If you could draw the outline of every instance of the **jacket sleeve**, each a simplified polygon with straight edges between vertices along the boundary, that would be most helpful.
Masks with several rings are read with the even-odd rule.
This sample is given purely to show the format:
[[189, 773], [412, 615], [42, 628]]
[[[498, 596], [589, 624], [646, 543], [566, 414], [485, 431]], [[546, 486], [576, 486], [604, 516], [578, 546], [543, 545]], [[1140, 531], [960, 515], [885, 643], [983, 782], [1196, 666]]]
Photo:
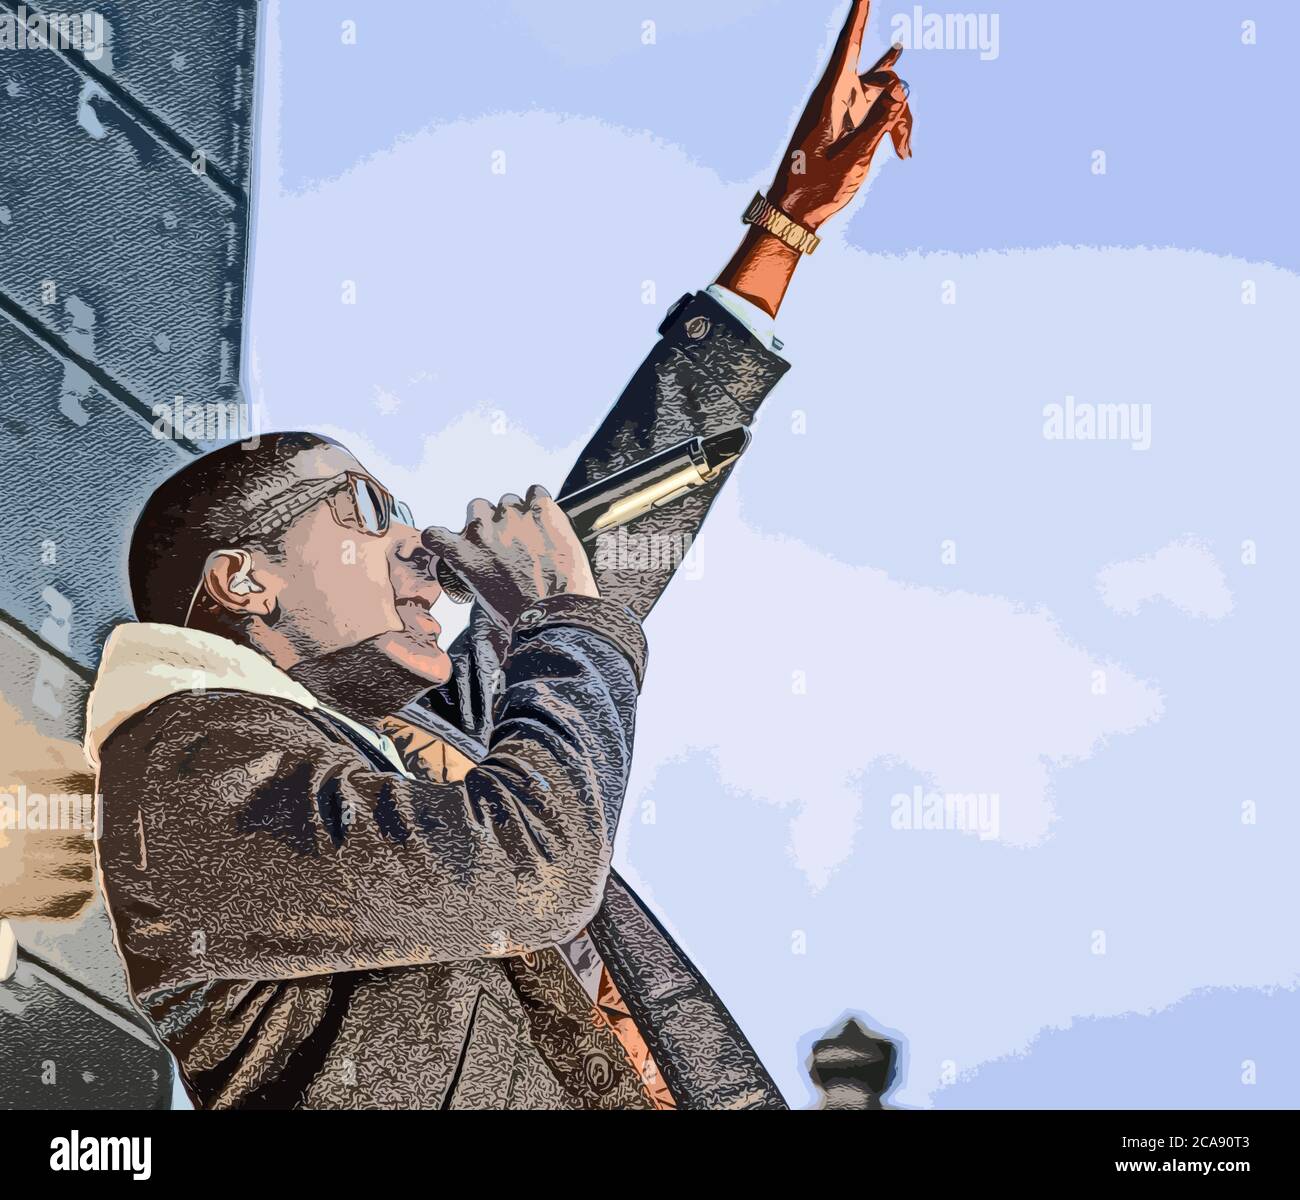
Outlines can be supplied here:
[[[559, 494], [570, 492], [694, 436], [706, 436], [752, 422], [763, 400], [790, 367], [787, 361], [765, 347], [744, 323], [705, 292], [684, 295], [669, 311], [659, 330], [662, 336], [630, 380], [579, 457]], [[598, 539], [590, 554], [601, 594], [616, 599], [644, 618], [658, 599], [693, 540], [719, 490], [731, 472], [727, 471], [717, 480]], [[640, 554], [639, 545], [654, 553]]]
[[[582, 452], [557, 495], [574, 491], [693, 436], [705, 436], [752, 423], [762, 402], [789, 368], [788, 361], [768, 349], [746, 324], [705, 291], [683, 295], [669, 310], [659, 329], [661, 337], [633, 375]], [[731, 473], [729, 469], [717, 480], [587, 545], [600, 593], [624, 605], [644, 620], [690, 547], [716, 495]], [[493, 678], [502, 649], [501, 635], [481, 605], [474, 604], [467, 625], [448, 650], [457, 666], [451, 683], [425, 694], [420, 706], [479, 738], [492, 726], [484, 681]]]
[[322, 716], [277, 699], [232, 691], [170, 697], [109, 739], [102, 752], [101, 867], [107, 898], [135, 993], [209, 979], [273, 979], [522, 953], [569, 940], [591, 919], [601, 903], [631, 755], [635, 705], [646, 650], [638, 621], [610, 600], [561, 595], [539, 601], [522, 616], [511, 638], [488, 756], [458, 784], [435, 784], [376, 769]]

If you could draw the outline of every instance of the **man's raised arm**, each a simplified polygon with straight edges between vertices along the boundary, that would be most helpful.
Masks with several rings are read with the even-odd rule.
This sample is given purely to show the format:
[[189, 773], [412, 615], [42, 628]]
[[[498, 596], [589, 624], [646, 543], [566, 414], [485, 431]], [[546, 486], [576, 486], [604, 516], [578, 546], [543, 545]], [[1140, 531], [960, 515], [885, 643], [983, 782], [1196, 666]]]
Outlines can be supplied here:
[[[751, 225], [734, 256], [707, 291], [685, 295], [671, 308], [659, 331], [662, 337], [633, 376], [566, 478], [561, 493], [569, 493], [684, 440], [751, 424], [762, 402], [789, 367], [771, 328], [802, 251], [758, 225]], [[892, 69], [902, 49], [893, 46], [869, 71], [859, 76], [857, 66], [870, 0], [855, 0], [824, 74], [805, 107], [766, 199], [781, 215], [811, 232], [851, 200], [867, 173], [874, 151], [887, 132], [900, 158], [910, 156], [911, 117], [904, 85]], [[591, 556], [601, 594], [619, 600], [643, 618], [658, 599], [697, 532], [731, 468], [717, 479], [601, 538]]]

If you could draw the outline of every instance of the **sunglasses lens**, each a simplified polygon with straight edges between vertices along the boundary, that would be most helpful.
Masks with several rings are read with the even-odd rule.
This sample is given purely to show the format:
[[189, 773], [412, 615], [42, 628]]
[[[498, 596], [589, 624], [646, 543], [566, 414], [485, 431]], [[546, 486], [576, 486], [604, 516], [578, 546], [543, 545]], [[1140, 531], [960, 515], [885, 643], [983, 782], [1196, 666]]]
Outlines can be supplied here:
[[387, 531], [389, 511], [385, 498], [371, 481], [357, 477], [353, 482], [353, 496], [361, 526], [365, 532], [375, 534]]
[[394, 500], [393, 507], [393, 511], [399, 522], [409, 526], [414, 526], [414, 518], [411, 509], [403, 502]]

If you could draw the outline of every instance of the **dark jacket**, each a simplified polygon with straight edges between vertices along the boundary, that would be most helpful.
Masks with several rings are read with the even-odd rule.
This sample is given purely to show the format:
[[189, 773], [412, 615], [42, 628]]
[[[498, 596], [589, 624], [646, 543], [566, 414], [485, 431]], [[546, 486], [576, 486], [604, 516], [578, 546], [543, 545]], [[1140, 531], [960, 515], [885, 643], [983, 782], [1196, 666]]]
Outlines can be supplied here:
[[[453, 682], [408, 707], [406, 715], [444, 738], [477, 764], [456, 784], [408, 778], [391, 749], [368, 729], [387, 701], [382, 679], [361, 699], [337, 681], [358, 677], [347, 651], [284, 676], [252, 652], [167, 627], [136, 626], [107, 648], [89, 724], [100, 760], [102, 881], [133, 994], [178, 1060], [194, 1102], [205, 1107], [650, 1107], [643, 1085], [554, 948], [587, 930], [680, 1108], [780, 1108], [780, 1093], [718, 997], [609, 863], [631, 757], [636, 697], [646, 654], [639, 625], [673, 572], [661, 558], [657, 567], [596, 566], [602, 598], [558, 596], [537, 602], [511, 631], [501, 632], [478, 608], [452, 648]], [[673, 306], [658, 342], [581, 456], [565, 491], [686, 438], [747, 423], [787, 366], [710, 297], [700, 293]], [[168, 643], [160, 659], [192, 678], [185, 654], [206, 656], [203, 691], [173, 687], [141, 706], [109, 701], [137, 679], [154, 688], [167, 671], [150, 662], [152, 637]], [[638, 520], [634, 532], [690, 538], [723, 480]]]

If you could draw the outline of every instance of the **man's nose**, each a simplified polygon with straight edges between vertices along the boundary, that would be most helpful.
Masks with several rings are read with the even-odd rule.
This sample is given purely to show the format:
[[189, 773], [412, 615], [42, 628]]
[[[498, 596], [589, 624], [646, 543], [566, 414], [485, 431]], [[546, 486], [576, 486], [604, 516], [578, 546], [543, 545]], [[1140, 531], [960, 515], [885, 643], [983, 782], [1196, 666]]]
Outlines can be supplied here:
[[429, 581], [434, 564], [434, 557], [423, 545], [419, 531], [410, 526], [395, 523], [389, 529], [389, 557], [401, 568], [414, 574], [422, 581]]

